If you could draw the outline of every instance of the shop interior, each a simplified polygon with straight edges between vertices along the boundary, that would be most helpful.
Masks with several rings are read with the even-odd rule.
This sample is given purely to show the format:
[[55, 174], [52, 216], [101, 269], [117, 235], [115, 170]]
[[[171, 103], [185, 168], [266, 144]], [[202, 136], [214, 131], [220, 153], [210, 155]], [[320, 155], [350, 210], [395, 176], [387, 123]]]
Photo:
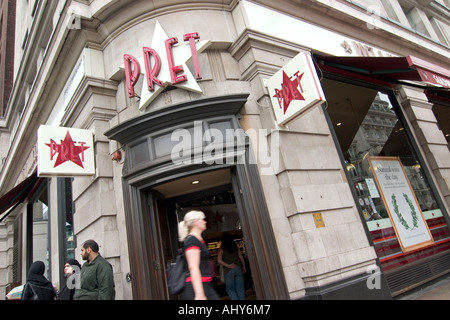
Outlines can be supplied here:
[[381, 198], [375, 192], [371, 183], [373, 176], [369, 169], [368, 156], [390, 156], [399, 157], [406, 171], [422, 210], [427, 211], [437, 209], [437, 204], [418, 157], [408, 136], [405, 128], [387, 94], [374, 89], [328, 79], [323, 79], [322, 84], [328, 102], [327, 111], [331, 120], [345, 160], [346, 167], [363, 212], [366, 221], [389, 218]]
[[450, 101], [449, 99], [445, 105], [444, 102], [434, 103], [433, 107], [433, 111], [438, 122], [438, 124], [444, 135], [447, 141], [447, 143], [450, 143]]
[[[191, 210], [199, 210], [205, 212], [207, 224], [207, 229], [202, 235], [210, 251], [213, 268], [217, 277], [213, 280], [213, 284], [221, 299], [226, 300], [230, 298], [226, 290], [225, 281], [221, 267], [217, 262], [218, 250], [221, 246], [221, 240], [222, 236], [225, 232], [230, 234], [238, 247], [243, 254], [246, 265], [246, 272], [244, 275], [245, 295], [246, 299], [255, 299], [255, 294], [250, 267], [248, 261], [245, 240], [241, 224], [239, 212], [231, 182], [231, 175], [229, 169], [222, 169], [185, 177], [180, 179], [157, 186], [153, 190], [164, 196], [164, 201], [168, 219], [172, 221], [175, 216], [177, 220], [167, 224], [174, 226], [183, 219], [184, 215]], [[177, 249], [180, 244], [176, 239], [177, 234], [172, 226], [166, 229], [171, 233], [172, 252]], [[173, 258], [172, 253], [166, 253], [166, 263], [170, 263]]]
[[[353, 188], [356, 199], [375, 245], [376, 251], [384, 271], [399, 272], [407, 266], [414, 266], [421, 263], [421, 258], [430, 256], [437, 253], [443, 254], [447, 249], [446, 240], [449, 235], [443, 212], [431, 187], [429, 180], [407, 128], [403, 122], [394, 98], [385, 93], [375, 89], [329, 79], [322, 79], [322, 84], [327, 101], [327, 112], [335, 134], [340, 146], [350, 184]], [[393, 220], [395, 216], [390, 217], [387, 207], [375, 182], [369, 163], [370, 157], [399, 157], [421, 212], [433, 237], [435, 243], [410, 252], [403, 252], [396, 235], [393, 230]], [[448, 110], [443, 107], [437, 107], [433, 109], [438, 119], [442, 116], [448, 115]], [[449, 127], [447, 117], [439, 121], [440, 127], [446, 137]], [[403, 288], [391, 287], [392, 293]], [[405, 216], [409, 211], [400, 212]]]

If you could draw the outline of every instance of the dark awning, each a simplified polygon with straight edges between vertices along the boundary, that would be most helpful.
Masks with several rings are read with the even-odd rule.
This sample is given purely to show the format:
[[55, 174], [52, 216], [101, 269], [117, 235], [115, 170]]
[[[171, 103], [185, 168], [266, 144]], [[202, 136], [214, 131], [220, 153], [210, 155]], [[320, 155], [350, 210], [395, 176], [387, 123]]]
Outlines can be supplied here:
[[438, 66], [413, 56], [399, 57], [350, 57], [328, 56], [317, 56], [316, 54], [315, 58], [320, 68], [323, 66], [371, 77], [386, 82], [393, 82], [402, 80], [421, 81], [433, 84], [447, 89], [450, 88], [450, 70]]
[[450, 105], [450, 90], [425, 90], [425, 94], [426, 94], [430, 102], [437, 103], [443, 103], [446, 105]]
[[[42, 178], [38, 178], [36, 172], [30, 176], [20, 183], [15, 187], [2, 196], [0, 198], [0, 215], [9, 209], [17, 205], [25, 200], [29, 198], [29, 197], [39, 186], [42, 181]], [[0, 222], [7, 217], [7, 216], [12, 210], [0, 217]]]

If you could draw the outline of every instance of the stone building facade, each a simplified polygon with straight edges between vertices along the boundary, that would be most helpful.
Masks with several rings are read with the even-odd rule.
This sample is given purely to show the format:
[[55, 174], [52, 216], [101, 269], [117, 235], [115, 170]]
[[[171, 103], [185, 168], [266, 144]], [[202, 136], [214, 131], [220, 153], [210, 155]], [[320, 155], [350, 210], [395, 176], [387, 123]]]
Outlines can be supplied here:
[[[89, 238], [99, 242], [101, 254], [113, 265], [117, 299], [174, 299], [167, 292], [165, 270], [178, 248], [176, 223], [189, 208], [201, 208], [207, 215], [209, 230], [204, 235], [214, 258], [223, 232], [230, 232], [244, 252], [250, 272], [246, 277], [247, 295], [262, 299], [389, 299], [447, 273], [450, 254], [448, 220], [450, 201], [449, 109], [450, 53], [449, 4], [447, 0], [411, 1], [261, 1], [240, 0], [218, 1], [40, 1], [17, 2], [15, 80], [7, 112], [2, 121], [1, 157], [0, 186], [3, 203], [0, 228], [1, 239], [0, 296], [25, 280], [28, 267], [36, 259], [47, 262], [47, 275], [58, 288], [64, 280], [62, 270], [65, 259], [79, 256], [80, 245]], [[38, 176], [37, 131], [41, 125], [91, 130], [94, 138], [95, 174], [90, 176]], [[285, 124], [277, 123], [267, 81], [302, 51], [310, 57], [326, 100]], [[396, 158], [405, 170], [419, 208], [413, 214], [423, 220], [431, 240], [414, 243], [414, 250], [409, 250], [382, 192], [369, 166], [370, 157]], [[223, 288], [219, 288], [221, 297], [228, 296]]]

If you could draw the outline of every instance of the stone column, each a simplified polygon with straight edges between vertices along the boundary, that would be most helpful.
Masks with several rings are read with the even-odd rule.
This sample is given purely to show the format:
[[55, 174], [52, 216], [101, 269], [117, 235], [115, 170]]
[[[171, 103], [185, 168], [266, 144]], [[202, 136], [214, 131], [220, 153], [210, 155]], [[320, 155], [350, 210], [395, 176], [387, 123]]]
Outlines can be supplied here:
[[432, 110], [433, 104], [429, 102], [422, 89], [403, 86], [398, 89], [397, 96], [412, 131], [415, 139], [424, 157], [440, 196], [444, 201], [448, 213], [449, 212], [450, 202], [450, 154], [447, 142], [443, 132], [439, 128], [436, 117]]
[[[291, 299], [309, 298], [314, 299], [346, 298], [375, 299], [382, 297], [387, 298], [385, 290], [369, 290], [366, 284], [370, 269], [376, 268], [376, 252], [370, 244], [350, 189], [338, 152], [327, 123], [326, 117], [320, 105], [290, 123], [288, 127], [280, 128], [276, 126], [269, 93], [263, 82], [285, 64], [302, 49], [280, 43], [251, 31], [243, 33], [232, 47], [231, 52], [240, 65], [242, 72], [242, 79], [250, 82], [253, 94], [241, 112], [241, 124], [244, 130], [265, 130], [272, 160], [276, 158], [277, 162], [272, 174], [268, 173], [266, 164], [258, 162], [263, 187], [286, 281]], [[251, 136], [252, 149], [257, 155], [261, 153], [260, 147], [265, 144]], [[321, 217], [324, 224], [319, 226], [315, 222], [315, 216]], [[265, 135], [255, 135], [261, 140]], [[280, 64], [274, 67], [274, 61]]]

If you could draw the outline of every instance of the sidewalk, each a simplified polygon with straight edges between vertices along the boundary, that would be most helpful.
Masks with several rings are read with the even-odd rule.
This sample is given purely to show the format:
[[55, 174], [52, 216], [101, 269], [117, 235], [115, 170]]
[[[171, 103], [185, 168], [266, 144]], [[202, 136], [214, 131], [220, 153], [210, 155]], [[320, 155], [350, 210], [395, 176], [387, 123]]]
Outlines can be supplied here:
[[405, 294], [396, 300], [450, 300], [450, 277], [448, 274], [447, 276], [438, 280], [427, 286], [421, 287], [408, 294]]

